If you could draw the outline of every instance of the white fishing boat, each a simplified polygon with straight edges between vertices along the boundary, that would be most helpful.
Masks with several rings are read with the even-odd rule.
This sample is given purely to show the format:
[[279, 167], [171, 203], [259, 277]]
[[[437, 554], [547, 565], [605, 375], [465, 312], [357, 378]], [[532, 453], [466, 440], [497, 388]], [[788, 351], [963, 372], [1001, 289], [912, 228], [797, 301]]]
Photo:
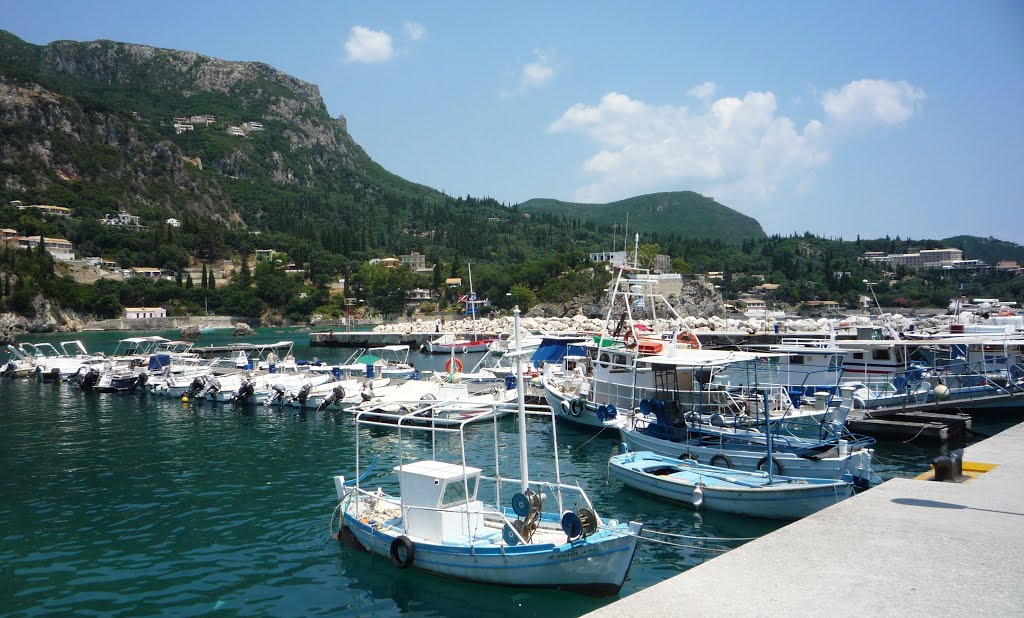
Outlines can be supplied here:
[[[605, 595], [617, 593], [626, 577], [643, 525], [601, 519], [581, 487], [562, 483], [558, 469], [554, 419], [551, 415], [555, 458], [554, 481], [530, 479], [525, 406], [521, 379], [517, 386], [519, 422], [520, 479], [501, 478], [496, 460], [494, 476], [484, 476], [482, 468], [467, 465], [465, 442], [466, 420], [454, 427], [421, 427], [411, 422], [416, 412], [398, 418], [393, 425], [356, 417], [357, 424], [397, 428], [399, 463], [395, 468], [400, 489], [397, 495], [366, 489], [358, 469], [362, 441], [356, 431], [357, 478], [350, 484], [341, 476], [334, 477], [339, 503], [336, 513], [342, 522], [337, 536], [344, 542], [388, 558], [399, 568], [412, 567], [462, 580], [500, 585], [561, 588]], [[437, 460], [404, 461], [402, 436], [415, 431], [451, 432], [463, 448], [455, 463]], [[502, 506], [503, 494], [511, 484], [520, 488], [511, 500], [512, 508]], [[495, 504], [485, 505], [477, 493], [485, 482]], [[517, 376], [522, 377], [522, 360], [517, 361]], [[519, 309], [515, 310], [517, 331]]]
[[36, 367], [33, 356], [22, 349], [9, 344], [3, 346], [4, 355], [0, 363], [0, 376], [11, 378], [25, 378], [36, 371]]
[[658, 496], [699, 508], [761, 518], [785, 520], [796, 520], [854, 495], [853, 483], [849, 480], [803, 478], [774, 475], [769, 471], [747, 472], [703, 464], [690, 459], [677, 459], [648, 452], [628, 452], [612, 457], [609, 462], [611, 475], [630, 487]]
[[618, 428], [621, 440], [631, 452], [649, 451], [672, 458], [690, 459], [704, 464], [743, 471], [765, 471], [769, 469], [775, 474], [803, 478], [820, 478], [837, 480], [850, 477], [857, 486], [866, 487], [876, 480], [872, 471], [873, 439], [846, 433], [843, 426], [852, 404], [852, 388], [844, 387], [840, 407], [830, 409], [821, 426], [829, 431], [822, 440], [775, 432], [771, 438], [749, 427], [739, 431], [713, 431], [705, 425], [690, 426], [673, 411], [667, 412], [657, 408], [648, 412], [637, 410], [618, 416], [607, 424]]
[[416, 368], [409, 362], [410, 346], [402, 344], [396, 344], [370, 348], [349, 363], [338, 366], [345, 375], [374, 378], [415, 379], [417, 372]]
[[475, 352], [486, 352], [493, 339], [491, 338], [473, 338], [465, 336], [460, 336], [450, 333], [446, 333], [432, 340], [425, 342], [423, 350], [431, 354], [463, 354]]
[[380, 422], [397, 422], [402, 418], [407, 423], [428, 426], [456, 426], [466, 422], [476, 422], [502, 416], [512, 411], [511, 406], [498, 404], [510, 404], [516, 399], [515, 378], [510, 375], [509, 380], [487, 384], [445, 381], [441, 380], [415, 381], [406, 382], [384, 396], [376, 396], [348, 409], [353, 414]]

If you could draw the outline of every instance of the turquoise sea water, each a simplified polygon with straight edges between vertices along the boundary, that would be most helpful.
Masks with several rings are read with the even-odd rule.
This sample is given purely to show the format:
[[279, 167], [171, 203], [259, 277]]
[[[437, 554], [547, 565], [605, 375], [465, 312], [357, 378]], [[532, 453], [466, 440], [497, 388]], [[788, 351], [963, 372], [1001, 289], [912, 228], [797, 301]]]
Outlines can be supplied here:
[[[346, 413], [285, 414], [265, 409], [186, 404], [170, 398], [83, 393], [70, 386], [6, 380], [0, 388], [0, 614], [193, 615], [197, 614], [294, 615], [342, 614], [384, 616], [400, 614], [451, 616], [522, 615], [575, 616], [611, 601], [557, 591], [536, 591], [476, 585], [395, 568], [390, 562], [340, 545], [330, 537], [329, 522], [337, 501], [331, 476], [353, 474], [355, 429]], [[741, 542], [707, 540], [716, 537], [753, 537], [772, 531], [781, 524], [701, 512], [646, 497], [607, 479], [607, 459], [617, 450], [615, 438], [558, 424], [562, 477], [582, 484], [603, 516], [644, 521], [646, 528], [704, 539], [675, 538], [684, 548], [642, 542], [621, 595], [627, 595], [694, 566]], [[882, 476], [918, 474], [939, 451], [937, 446], [879, 445]], [[368, 484], [394, 488], [385, 472], [397, 463], [395, 432], [363, 429], [360, 437], [368, 453], [381, 452], [380, 472]], [[261, 330], [253, 342], [296, 341], [296, 358], [344, 359], [350, 350], [309, 348], [306, 333], [292, 330]], [[550, 472], [550, 422], [530, 420], [527, 441], [539, 457], [531, 463], [531, 474]], [[486, 423], [468, 432], [470, 460], [483, 464], [493, 460], [493, 427]], [[83, 339], [90, 350], [111, 352], [123, 333], [82, 333], [25, 340]], [[515, 466], [515, 419], [499, 420], [500, 442], [513, 457], [503, 465]], [[976, 431], [992, 433], [1022, 419], [992, 413], [976, 424]], [[429, 455], [430, 438], [408, 436], [403, 444], [413, 455]], [[412, 359], [420, 369], [440, 369], [445, 358], [413, 354]], [[230, 337], [204, 337], [199, 345], [230, 342]], [[436, 447], [449, 448], [451, 438], [441, 438]]]

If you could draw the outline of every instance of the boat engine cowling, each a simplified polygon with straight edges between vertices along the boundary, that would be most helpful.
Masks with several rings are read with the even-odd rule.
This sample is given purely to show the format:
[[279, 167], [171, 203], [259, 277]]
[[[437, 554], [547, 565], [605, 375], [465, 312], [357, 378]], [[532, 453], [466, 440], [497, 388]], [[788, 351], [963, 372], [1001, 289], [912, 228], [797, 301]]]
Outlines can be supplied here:
[[221, 384], [219, 380], [215, 377], [211, 377], [206, 380], [206, 384], [205, 388], [201, 392], [201, 396], [213, 395], [215, 396], [221, 389]]
[[271, 386], [272, 392], [264, 401], [264, 405], [267, 406], [277, 403], [282, 403], [286, 390], [282, 384], [278, 383]]
[[100, 372], [94, 368], [88, 371], [81, 379], [78, 386], [83, 390], [91, 390], [98, 383], [100, 376]]
[[206, 385], [206, 378], [203, 376], [197, 376], [192, 382], [187, 390], [182, 394], [190, 398], [203, 391]]
[[312, 384], [306, 384], [303, 385], [294, 398], [304, 407], [311, 391], [313, 387]]
[[253, 382], [249, 380], [243, 380], [239, 387], [238, 391], [231, 397], [231, 403], [243, 403], [248, 401], [254, 393], [255, 389]]
[[333, 388], [331, 392], [323, 401], [317, 409], [321, 410], [334, 403], [340, 402], [346, 397], [346, 393], [343, 385], [338, 385]]

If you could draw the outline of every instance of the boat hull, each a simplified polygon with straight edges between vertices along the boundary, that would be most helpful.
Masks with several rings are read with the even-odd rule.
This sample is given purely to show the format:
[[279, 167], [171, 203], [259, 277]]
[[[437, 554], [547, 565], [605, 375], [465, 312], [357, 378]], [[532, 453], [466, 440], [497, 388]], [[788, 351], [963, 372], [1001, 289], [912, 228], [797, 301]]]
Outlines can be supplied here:
[[[755, 471], [765, 468], [768, 462], [765, 448], [740, 449], [736, 448], [724, 448], [719, 445], [704, 445], [687, 442], [676, 442], [648, 435], [641, 431], [619, 426], [620, 436], [630, 451], [650, 451], [659, 455], [676, 458], [692, 459], [702, 464], [713, 465], [744, 471]], [[860, 449], [845, 456], [814, 458], [802, 457], [792, 452], [775, 452], [772, 456], [775, 461], [773, 470], [790, 477], [840, 480], [848, 473], [859, 486], [867, 486], [871, 480], [871, 461], [872, 453], [870, 449]]]
[[[629, 487], [664, 498], [690, 505], [699, 504], [699, 508], [753, 517], [783, 520], [796, 520], [818, 511], [853, 495], [853, 484], [842, 481], [829, 481], [817, 479], [795, 479], [791, 477], [779, 477], [774, 485], [758, 485], [767, 481], [766, 475], [748, 475], [724, 468], [702, 471], [685, 471], [686, 462], [682, 462], [684, 471], [677, 475], [661, 476], [643, 471], [642, 466], [670, 462], [669, 458], [645, 457], [650, 453], [632, 453], [611, 458], [610, 473]], [[736, 484], [724, 483], [715, 487], [716, 474], [726, 478], [738, 480]], [[701, 491], [699, 498], [695, 498], [695, 491], [699, 484]], [[713, 468], [709, 466], [692, 466], [696, 468]], [[741, 487], [744, 482], [755, 486]]]
[[[602, 530], [588, 538], [560, 545], [547, 544], [510, 546], [485, 544], [472, 547], [465, 545], [447, 545], [415, 541], [413, 567], [432, 573], [467, 581], [507, 586], [566, 589], [598, 596], [607, 596], [617, 594], [624, 581], [634, 554], [639, 536], [638, 526], [635, 532], [611, 532]], [[376, 528], [346, 512], [343, 517], [343, 534], [348, 533], [364, 550], [390, 559], [391, 546], [398, 534], [389, 530]]]

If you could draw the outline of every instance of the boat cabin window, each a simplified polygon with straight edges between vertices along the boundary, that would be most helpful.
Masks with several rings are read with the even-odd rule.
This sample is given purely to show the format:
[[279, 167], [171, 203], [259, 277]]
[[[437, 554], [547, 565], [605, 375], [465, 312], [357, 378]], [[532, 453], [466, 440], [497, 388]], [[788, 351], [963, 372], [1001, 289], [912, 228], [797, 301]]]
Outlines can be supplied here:
[[[442, 497], [441, 508], [467, 503], [467, 498], [465, 491], [465, 485], [462, 478], [456, 478], [447, 482]], [[477, 483], [478, 477], [474, 476], [468, 478], [468, 486], [470, 494], [470, 500], [475, 499], [477, 488]]]
[[599, 362], [599, 366], [606, 368], [610, 361], [610, 355], [606, 352], [600, 353]]
[[627, 360], [626, 356], [619, 354], [615, 354], [613, 360], [614, 364], [612, 370], [614, 372], [625, 372], [629, 371], [629, 367], [627, 367]]
[[795, 356], [791, 356], [789, 360], [790, 364], [804, 364], [805, 362], [804, 357], [800, 355], [793, 355]]
[[888, 349], [876, 349], [872, 351], [872, 360], [890, 360], [890, 354]]
[[841, 355], [834, 355], [830, 357], [829, 368], [837, 368], [841, 366], [843, 362], [843, 359]]
[[855, 359], [860, 360], [864, 358], [863, 352], [854, 352], [852, 356]]

